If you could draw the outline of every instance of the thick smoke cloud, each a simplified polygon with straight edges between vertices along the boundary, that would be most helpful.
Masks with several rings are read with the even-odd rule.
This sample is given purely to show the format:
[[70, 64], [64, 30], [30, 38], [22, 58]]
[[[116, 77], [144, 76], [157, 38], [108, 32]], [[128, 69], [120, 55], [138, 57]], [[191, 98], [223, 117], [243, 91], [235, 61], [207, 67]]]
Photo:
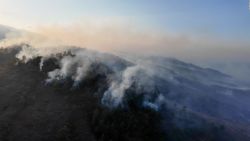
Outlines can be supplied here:
[[[28, 32], [19, 32], [19, 34], [11, 32], [6, 35], [7, 38], [0, 42], [0, 47], [7, 47], [15, 45], [22, 45], [22, 50], [15, 56], [20, 60], [24, 61], [26, 63], [31, 59], [41, 56], [40, 70], [42, 70], [44, 61], [56, 54], [70, 51], [74, 55], [67, 55], [59, 59], [60, 68], [59, 68], [48, 73], [48, 78], [45, 82], [50, 83], [56, 80], [61, 80], [69, 78], [74, 81], [73, 87], [76, 87], [79, 83], [85, 79], [90, 68], [96, 62], [104, 64], [116, 74], [110, 78], [111, 81], [108, 89], [104, 94], [105, 96], [110, 97], [116, 101], [111, 105], [119, 105], [121, 102], [125, 92], [129, 87], [133, 85], [135, 76], [138, 77], [142, 70], [147, 76], [157, 76], [161, 78], [165, 78], [174, 83], [179, 83], [172, 77], [174, 76], [165, 72], [161, 73], [161, 70], [154, 70], [154, 62], [149, 63], [142, 59], [134, 59], [130, 60], [127, 54], [123, 56], [119, 54], [119, 56], [128, 60], [134, 65], [128, 66], [122, 70], [118, 68], [116, 64], [112, 63], [103, 53], [91, 51], [91, 49], [97, 50], [103, 52], [129, 52], [127, 53], [138, 52], [138, 54], [161, 55], [167, 55], [186, 59], [187, 60], [200, 60], [201, 57], [205, 60], [224, 58], [228, 55], [234, 58], [234, 56], [244, 58], [245, 55], [240, 56], [241, 52], [239, 51], [233, 56], [235, 48], [231, 48], [234, 44], [230, 45], [227, 50], [222, 48], [230, 44], [228, 43], [212, 39], [202, 40], [188, 36], [175, 36], [162, 32], [148, 30], [125, 24], [111, 24], [109, 23], [105, 25], [83, 25], [55, 26], [44, 26], [36, 29], [34, 33]], [[143, 76], [139, 79], [141, 85], [153, 87], [154, 84], [147, 80], [142, 80], [141, 78], [148, 78]], [[88, 50], [80, 51], [73, 46], [75, 46], [83, 48], [87, 46]], [[223, 47], [220, 49], [213, 49], [217, 41], [217, 44]], [[205, 46], [212, 46], [212, 48], [206, 48]], [[247, 54], [247, 49], [243, 54]], [[229, 51], [229, 53], [223, 52], [224, 51]], [[198, 47], [203, 45], [204, 47]]]
[[[117, 106], [121, 103], [125, 96], [127, 90], [134, 86], [131, 86], [135, 84], [136, 84], [135, 93], [135, 94], [139, 94], [143, 92], [144, 100], [143, 105], [151, 108], [157, 110], [158, 108], [162, 103], [163, 99], [164, 99], [162, 95], [158, 93], [154, 93], [155, 89], [155, 83], [153, 79], [154, 76], [152, 76], [147, 68], [141, 64], [136, 64], [136, 65], [128, 67], [122, 72], [118, 78], [113, 80], [109, 88], [104, 94], [104, 96], [102, 100], [105, 104], [107, 100], [110, 101], [110, 99], [106, 98], [111, 98], [111, 105]], [[156, 99], [152, 99], [152, 97], [157, 97]]]
[[[133, 66], [131, 67], [126, 68], [122, 74], [121, 73], [121, 78], [120, 82], [117, 80], [116, 80], [112, 82], [110, 87], [109, 88], [104, 94], [104, 96], [109, 97], [110, 97], [115, 100], [111, 100], [114, 101], [112, 105], [116, 105], [115, 106], [119, 105], [119, 102], [120, 104], [124, 95], [125, 91], [126, 90], [130, 88], [133, 82], [133, 77], [136, 77], [136, 72], [140, 71], [138, 66]], [[105, 101], [105, 98], [102, 100]]]
[[[136, 84], [134, 91], [139, 94], [144, 93], [142, 106], [148, 107], [158, 111], [158, 107], [162, 104], [164, 99], [162, 95], [158, 93], [152, 93], [155, 89], [155, 83], [151, 78], [153, 74], [147, 66], [142, 63], [136, 62], [125, 62], [117, 57], [112, 55], [91, 50], [77, 48], [71, 47], [66, 47], [63, 53], [57, 51], [53, 52], [47, 50], [43, 50], [46, 48], [35, 48], [28, 46], [30, 45], [23, 45], [21, 51], [15, 56], [24, 63], [37, 57], [42, 57], [39, 66], [40, 71], [43, 71], [43, 67], [45, 62], [50, 58], [55, 57], [57, 53], [64, 54], [60, 57], [57, 57], [59, 64], [59, 68], [52, 71], [48, 72], [48, 77], [45, 82], [48, 84], [55, 82], [62, 81], [69, 79], [73, 81], [72, 88], [76, 88], [92, 73], [99, 73], [103, 74], [107, 76], [109, 80], [109, 85], [107, 89], [103, 94], [102, 103], [110, 107], [124, 106], [124, 98], [126, 94], [126, 91], [132, 87], [132, 85]], [[99, 72], [94, 72], [93, 65], [97, 64], [104, 65], [107, 69], [103, 68], [96, 70]], [[111, 75], [108, 71], [112, 71]]]
[[110, 19], [104, 22], [106, 20], [88, 22], [87, 21], [65, 25], [48, 25], [38, 26], [31, 29], [32, 32], [26, 32], [24, 31], [16, 33], [17, 32], [11, 32], [6, 35], [6, 39], [0, 43], [1, 48], [2, 47], [20, 43], [27, 43], [36, 48], [47, 48], [47, 50], [52, 47], [59, 49], [68, 46], [75, 46], [108, 52], [123, 52], [141, 54], [156, 55], [172, 57], [190, 62], [215, 62], [227, 60], [234, 61], [242, 61], [249, 60], [250, 49], [248, 48], [250, 43], [246, 41], [234, 40], [235, 39], [229, 40], [218, 37], [215, 35], [204, 35], [198, 37], [192, 34], [173, 33], [155, 28], [146, 27], [137, 23], [132, 24], [124, 21]]

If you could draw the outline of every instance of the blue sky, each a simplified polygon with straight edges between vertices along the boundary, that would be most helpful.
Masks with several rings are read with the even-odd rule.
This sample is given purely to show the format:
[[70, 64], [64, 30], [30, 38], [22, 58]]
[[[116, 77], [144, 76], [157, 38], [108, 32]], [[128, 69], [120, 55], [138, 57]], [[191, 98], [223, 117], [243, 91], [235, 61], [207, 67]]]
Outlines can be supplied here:
[[248, 0], [0, 0], [0, 13], [1, 18], [0, 22], [4, 24], [12, 24], [21, 27], [26, 27], [38, 24], [69, 23], [78, 20], [87, 16], [90, 17], [121, 17], [131, 18], [148, 26], [156, 27], [173, 32], [183, 32], [189, 34], [211, 34], [215, 33], [219, 36], [230, 37], [244, 37], [250, 35], [250, 12], [248, 8]]
[[[53, 25], [48, 28], [42, 28], [42, 32], [53, 37], [59, 36], [63, 40], [77, 45], [96, 46], [103, 48], [124, 48], [136, 52], [143, 53], [147, 52], [152, 53], [158, 53], [174, 57], [204, 65], [204, 62], [215, 64], [221, 62], [235, 62], [238, 64], [244, 62], [250, 63], [250, 13], [248, 0], [0, 0], [0, 24], [31, 30], [35, 27]], [[111, 21], [110, 26], [106, 26], [102, 29], [95, 29], [95, 26], [90, 28], [86, 27], [74, 28], [74, 23], [83, 24], [82, 21], [94, 21], [103, 24], [107, 19]], [[121, 21], [127, 24], [135, 25], [134, 27], [127, 29], [122, 26], [117, 28], [112, 29], [112, 21]], [[150, 30], [137, 33], [132, 31], [142, 27]], [[56, 25], [68, 25], [72, 24], [64, 33], [63, 28]], [[76, 32], [71, 32], [72, 25]], [[243, 71], [237, 71], [240, 75]], [[249, 68], [245, 69], [249, 73]]]
[[[83, 20], [88, 21], [89, 19], [96, 20], [101, 23], [103, 19], [120, 20], [126, 21], [126, 23], [134, 23], [138, 24], [136, 28], [141, 26], [146, 27], [152, 30], [164, 32], [175, 35], [186, 36], [194, 38], [201, 38], [207, 42], [211, 40], [211, 44], [204, 43], [204, 47], [214, 48], [218, 46], [222, 46], [223, 43], [216, 45], [217, 39], [232, 46], [240, 52], [240, 49], [244, 47], [241, 51], [246, 54], [246, 50], [250, 52], [250, 19], [249, 0], [0, 0], [0, 24], [3, 24], [20, 28], [28, 29], [34, 27], [42, 25], [67, 24], [74, 23]], [[202, 46], [199, 42], [198, 46]], [[237, 54], [237, 56], [241, 56], [241, 54]]]

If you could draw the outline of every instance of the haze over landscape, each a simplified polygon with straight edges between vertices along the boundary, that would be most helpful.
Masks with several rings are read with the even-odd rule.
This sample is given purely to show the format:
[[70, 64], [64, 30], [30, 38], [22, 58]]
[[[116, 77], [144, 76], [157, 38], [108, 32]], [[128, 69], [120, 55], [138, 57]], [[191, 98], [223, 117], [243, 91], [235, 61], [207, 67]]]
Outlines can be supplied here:
[[7, 141], [52, 140], [68, 141], [89, 140], [118, 140], [131, 141], [135, 140], [196, 141], [250, 141], [250, 39], [250, 21], [249, 0], [211, 0], [207, 1], [193, 0], [159, 0], [155, 1], [147, 0], [70, 0], [21, 0], [0, 0], [0, 111], [0, 140]]

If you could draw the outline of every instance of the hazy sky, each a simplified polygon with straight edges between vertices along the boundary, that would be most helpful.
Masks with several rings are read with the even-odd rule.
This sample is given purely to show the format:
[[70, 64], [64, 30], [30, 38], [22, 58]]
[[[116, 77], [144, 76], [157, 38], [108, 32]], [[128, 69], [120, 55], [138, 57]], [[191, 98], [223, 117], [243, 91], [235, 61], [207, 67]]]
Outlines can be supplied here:
[[[65, 25], [75, 23], [82, 24], [80, 23], [91, 21], [99, 24], [103, 24], [107, 21], [130, 24], [132, 25], [132, 30], [136, 30], [141, 27], [150, 29], [144, 34], [152, 34], [149, 32], [153, 31], [154, 35], [160, 32], [164, 37], [160, 35], [148, 37], [152, 46], [168, 46], [176, 46], [177, 43], [180, 46], [198, 46], [204, 50], [196, 50], [196, 53], [191, 55], [205, 56], [206, 52], [208, 57], [219, 56], [226, 56], [246, 57], [250, 51], [250, 13], [248, 0], [0, 0], [0, 24], [3, 24], [20, 28], [31, 29], [38, 26], [53, 25], [52, 29], [58, 25]], [[121, 36], [123, 44], [126, 41], [129, 45], [129, 40], [135, 38], [139, 41], [143, 41], [143, 33], [134, 35], [136, 34], [127, 31], [127, 29], [119, 29], [120, 33], [112, 30], [110, 34], [103, 33], [97, 36], [110, 36], [115, 38], [117, 34], [121, 35], [125, 32], [127, 35]], [[189, 38], [193, 40], [199, 40], [194, 43], [190, 43]], [[193, 52], [193, 49], [180, 49], [186, 51]], [[159, 52], [168, 51], [161, 47]], [[128, 40], [124, 40], [125, 36], [131, 36]], [[146, 41], [143, 45], [148, 45]], [[84, 27], [85, 32], [88, 28]], [[216, 48], [222, 48], [215, 51]], [[103, 39], [101, 39], [100, 44], [102, 43]], [[139, 45], [135, 43], [131, 41], [135, 45]], [[158, 44], [155, 42], [163, 42]], [[62, 33], [60, 31], [57, 35]], [[106, 29], [102, 31], [108, 31]], [[52, 34], [53, 32], [47, 32]], [[88, 36], [84, 34], [84, 37]]]
[[41, 24], [58, 24], [74, 22], [89, 17], [94, 19], [103, 18], [115, 18], [115, 17], [131, 19], [131, 22], [140, 22], [146, 25], [156, 27], [175, 32], [181, 32], [193, 34], [212, 34], [216, 33], [219, 36], [238, 38], [245, 38], [250, 36], [250, 14], [248, 0], [0, 0], [0, 23], [26, 28]]
[[[207, 65], [244, 79], [249, 80], [250, 62], [250, 6], [248, 0], [0, 0], [0, 24], [7, 25], [19, 28], [38, 32], [54, 40], [74, 45], [104, 50], [118, 50], [144, 54], [148, 53], [173, 57], [190, 62], [205, 66]], [[34, 41], [34, 45], [41, 45], [40, 40], [33, 37], [33, 36], [25, 36], [20, 40]], [[41, 40], [43, 45], [48, 44]]]

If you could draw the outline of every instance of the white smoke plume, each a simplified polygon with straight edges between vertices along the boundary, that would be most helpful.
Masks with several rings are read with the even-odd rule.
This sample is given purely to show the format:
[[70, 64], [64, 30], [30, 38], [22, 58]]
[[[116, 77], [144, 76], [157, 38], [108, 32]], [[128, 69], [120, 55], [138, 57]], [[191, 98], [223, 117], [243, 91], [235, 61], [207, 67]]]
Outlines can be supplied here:
[[[76, 51], [78, 52], [73, 52], [74, 56], [64, 56], [60, 61], [60, 69], [57, 69], [53, 71], [48, 73], [49, 78], [46, 81], [49, 83], [56, 79], [56, 80], [61, 79], [66, 79], [67, 77], [71, 77], [71, 78], [74, 82], [74, 86], [75, 86], [83, 80], [86, 76], [90, 66], [92, 64], [98, 59], [98, 55], [92, 51]], [[70, 50], [73, 51], [75, 50]]]
[[104, 94], [103, 102], [107, 101], [106, 100], [106, 98], [111, 98], [112, 105], [117, 106], [121, 103], [124, 96], [125, 90], [129, 89], [131, 86], [135, 78], [136, 76], [137, 78], [137, 74], [140, 69], [140, 67], [136, 65], [137, 66], [133, 66], [126, 68], [126, 71], [125, 69], [123, 73], [122, 71], [121, 80], [119, 80], [119, 79], [112, 82], [110, 87], [109, 88]]
[[[74, 82], [72, 86], [73, 88], [78, 87], [78, 85], [88, 77], [89, 71], [93, 71], [91, 65], [98, 63], [105, 65], [109, 69], [114, 73], [110, 75], [104, 70], [97, 70], [108, 75], [110, 81], [108, 89], [104, 92], [102, 100], [103, 104], [105, 104], [110, 107], [117, 107], [123, 105], [123, 99], [125, 95], [127, 90], [135, 83], [137, 83], [137, 87], [134, 91], [143, 91], [146, 93], [151, 93], [154, 89], [154, 82], [149, 77], [153, 74], [145, 65], [137, 63], [131, 63], [131, 65], [127, 65], [122, 68], [118, 65], [125, 63], [123, 62], [118, 62], [124, 60], [116, 60], [118, 57], [104, 53], [99, 52], [85, 49], [65, 47], [68, 49], [63, 52], [64, 54], [62, 58], [58, 58], [59, 64], [59, 68], [52, 71], [48, 72], [48, 77], [46, 80], [47, 85], [56, 81], [63, 81], [69, 78]], [[53, 51], [48, 51], [43, 48], [35, 48], [28, 46], [30, 45], [23, 45], [21, 51], [15, 56], [20, 60], [21, 60], [25, 63], [37, 57], [42, 57], [38, 67], [42, 72], [44, 64], [50, 57], [54, 57]], [[143, 106], [158, 110], [159, 100], [151, 101], [151, 95], [145, 95], [145, 101], [143, 104]], [[56, 51], [55, 53], [61, 53]], [[152, 97], [156, 97], [153, 94]], [[67, 53], [64, 52], [71, 52]]]
[[[1, 47], [7, 47], [16, 45], [21, 46], [21, 51], [16, 55], [16, 59], [17, 58], [25, 63], [37, 57], [41, 57], [41, 60], [39, 66], [40, 71], [42, 71], [44, 64], [49, 58], [61, 53], [71, 52], [70, 54], [64, 55], [59, 60], [59, 68], [52, 71], [48, 73], [48, 78], [46, 79], [46, 83], [52, 83], [55, 81], [59, 81], [70, 78], [74, 83], [72, 87], [77, 87], [87, 76], [90, 69], [91, 65], [95, 63], [99, 63], [103, 64], [113, 71], [114, 75], [110, 77], [111, 82], [109, 87], [105, 93], [103, 99], [110, 100], [106, 103], [112, 103], [112, 105], [108, 105], [116, 107], [122, 104], [122, 98], [124, 97], [125, 91], [131, 87], [132, 83], [134, 83], [134, 78], [137, 77], [139, 72], [146, 71], [138, 64], [133, 64], [133, 66], [128, 66], [123, 70], [119, 68], [119, 62], [114, 61], [117, 58], [111, 58], [105, 53], [84, 49], [75, 48], [74, 46], [68, 45], [64, 42], [58, 42], [58, 40], [54, 38], [52, 39], [45, 36], [40, 36], [39, 34], [35, 34], [27, 32], [23, 32], [17, 36], [17, 34], [9, 33], [6, 39], [1, 42]], [[144, 82], [141, 80], [137, 79], [137, 83], [141, 85], [149, 84], [147, 80]], [[150, 86], [154, 87], [151, 83]], [[150, 105], [149, 103], [144, 105]], [[110, 99], [106, 98], [109, 97]]]

